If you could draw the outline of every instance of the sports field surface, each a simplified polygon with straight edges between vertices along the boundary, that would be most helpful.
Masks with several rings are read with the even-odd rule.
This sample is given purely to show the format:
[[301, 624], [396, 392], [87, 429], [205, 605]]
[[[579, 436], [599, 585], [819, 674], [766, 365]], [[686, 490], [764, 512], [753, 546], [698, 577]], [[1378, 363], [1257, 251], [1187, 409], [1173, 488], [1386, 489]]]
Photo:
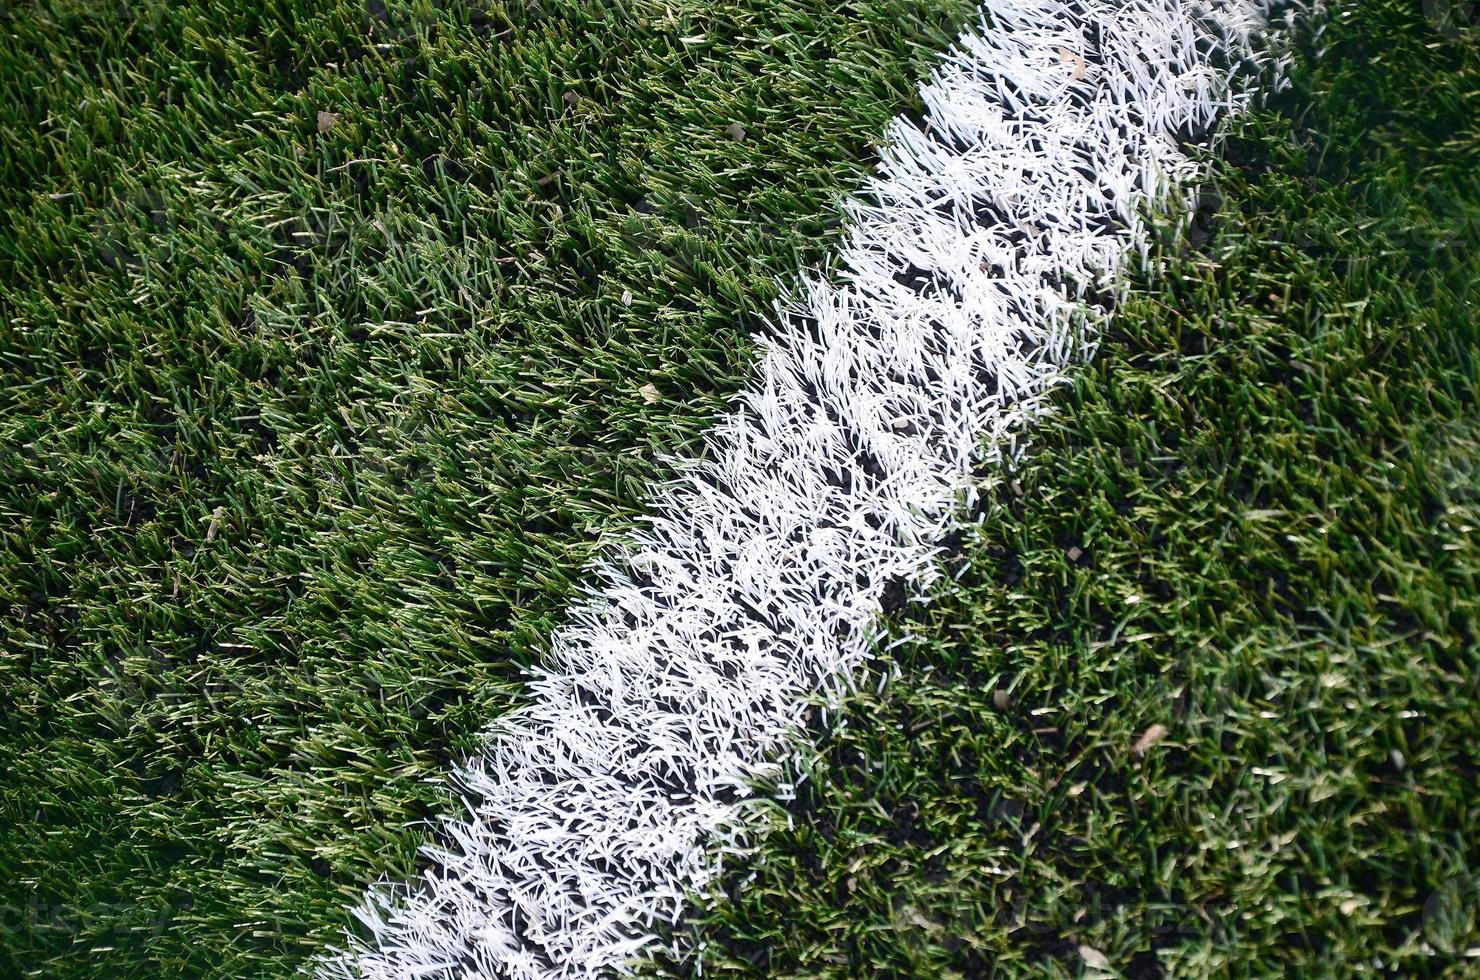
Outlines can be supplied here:
[[[839, 242], [838, 200], [861, 186], [888, 120], [917, 110], [916, 87], [975, 6], [938, 0], [496, 3], [315, 0], [88, 3], [51, 0], [0, 10], [0, 977], [290, 976], [340, 937], [369, 883], [414, 877], [431, 820], [457, 806], [441, 778], [514, 705], [593, 557], [632, 526], [670, 456], [692, 452], [754, 362], [751, 341], [780, 288]], [[1292, 66], [1290, 89], [1226, 125], [1189, 235], [1170, 234], [1016, 466], [989, 472], [978, 523], [952, 541], [932, 602], [894, 607], [876, 672], [817, 735], [821, 751], [794, 801], [773, 805], [772, 830], [680, 926], [684, 957], [642, 969], [711, 976], [1252, 975], [1467, 975], [1480, 957], [1480, 325], [1480, 31], [1467, 4], [1337, 3]]]

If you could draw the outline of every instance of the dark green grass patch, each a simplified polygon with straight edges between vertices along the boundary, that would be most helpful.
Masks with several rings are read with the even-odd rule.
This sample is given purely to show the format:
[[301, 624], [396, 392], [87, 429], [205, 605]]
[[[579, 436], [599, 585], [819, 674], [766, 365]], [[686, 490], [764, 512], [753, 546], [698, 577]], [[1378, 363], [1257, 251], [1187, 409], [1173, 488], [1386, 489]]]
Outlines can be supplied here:
[[1336, 12], [1327, 55], [1299, 69], [1294, 92], [1237, 124], [1193, 234], [1197, 249], [1170, 255], [1124, 307], [1096, 362], [1079, 374], [1019, 469], [1001, 478], [952, 566], [960, 581], [898, 623], [900, 680], [853, 700], [796, 805], [702, 926], [707, 976], [1204, 976], [1471, 975], [1480, 949], [1480, 470], [1480, 334], [1473, 308], [1480, 273], [1480, 36], [1435, 31], [1415, 4], [1366, 3]]
[[310, 0], [95, 3], [12, 3], [0, 12], [0, 373], [0, 973], [83, 977], [283, 974], [339, 928], [365, 881], [410, 873], [424, 818], [451, 808], [434, 780], [518, 694], [517, 668], [535, 658], [593, 549], [632, 516], [664, 453], [688, 448], [745, 372], [748, 335], [784, 275], [824, 254], [836, 197], [857, 184], [885, 121], [908, 105], [928, 61], [970, 12], [966, 0], [497, 3]]

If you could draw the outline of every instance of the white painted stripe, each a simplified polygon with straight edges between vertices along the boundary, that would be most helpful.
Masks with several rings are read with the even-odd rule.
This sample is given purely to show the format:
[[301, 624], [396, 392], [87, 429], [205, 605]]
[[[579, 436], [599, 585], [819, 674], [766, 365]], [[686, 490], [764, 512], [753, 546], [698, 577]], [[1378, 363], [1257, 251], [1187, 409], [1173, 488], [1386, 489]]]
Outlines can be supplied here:
[[1201, 132], [1222, 112], [1240, 109], [1266, 56], [1253, 38], [1264, 19], [1260, 0], [987, 0], [980, 29], [963, 36], [922, 90], [923, 123], [897, 119], [889, 129], [877, 177], [846, 208], [849, 230], [831, 277], [808, 277], [783, 305], [752, 382], [708, 438], [705, 458], [681, 464], [681, 478], [655, 490], [650, 519], [629, 548], [592, 568], [591, 596], [553, 637], [553, 658], [530, 682], [531, 704], [498, 722], [482, 753], [457, 772], [470, 812], [446, 824], [447, 846], [430, 852], [433, 866], [413, 889], [377, 889], [359, 915], [374, 936], [317, 964], [322, 976], [557, 978], [620, 970], [745, 841], [744, 803], [754, 782], [778, 778], [802, 745], [798, 732], [808, 700], [839, 695], [870, 657], [886, 587], [920, 594], [936, 576], [935, 549], [972, 492], [972, 466], [1016, 452], [1020, 432], [1069, 362], [1086, 354], [1103, 312], [1080, 302], [1088, 290], [1113, 291], [1124, 264], [1148, 248], [1147, 213], [1165, 206], [1196, 171], [1173, 137]]

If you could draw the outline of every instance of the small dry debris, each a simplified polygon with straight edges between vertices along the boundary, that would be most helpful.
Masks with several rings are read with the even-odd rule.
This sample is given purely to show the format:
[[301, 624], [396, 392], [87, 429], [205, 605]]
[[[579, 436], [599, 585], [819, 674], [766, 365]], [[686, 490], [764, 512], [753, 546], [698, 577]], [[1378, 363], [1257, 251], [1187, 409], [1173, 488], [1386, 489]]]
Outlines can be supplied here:
[[1006, 711], [1010, 709], [1012, 702], [1010, 695], [1005, 689], [997, 689], [993, 692], [992, 699], [993, 703], [996, 708], [1001, 711]]
[[218, 505], [212, 512], [210, 522], [205, 537], [205, 539], [208, 543], [214, 541], [219, 531], [224, 512], [224, 507]]
[[1087, 64], [1082, 56], [1063, 47], [1058, 47], [1058, 56], [1061, 64], [1068, 64], [1073, 65], [1072, 80], [1079, 80], [1085, 77], [1087, 70]]
[[1066, 550], [1066, 556], [1070, 562], [1078, 562], [1085, 552], [1078, 546], [1073, 546]]
[[1078, 948], [1078, 953], [1087, 967], [1098, 969], [1109, 969], [1109, 959], [1104, 953], [1092, 946], [1081, 944]]
[[1154, 746], [1166, 738], [1169, 729], [1158, 723], [1150, 726], [1142, 733], [1133, 746], [1133, 752], [1137, 757], [1141, 757]]
[[317, 112], [316, 122], [317, 132], [320, 134], [325, 134], [335, 127], [340, 118], [340, 114], [321, 110]]
[[744, 126], [738, 122], [734, 122], [727, 128], [726, 132], [731, 139], [737, 142], [744, 141], [747, 137], [747, 132]]
[[912, 924], [919, 927], [927, 932], [935, 932], [943, 928], [939, 923], [933, 921], [923, 915], [916, 909], [912, 907], [908, 909], [907, 916], [908, 921]]
[[654, 384], [649, 383], [644, 385], [639, 389], [639, 393], [646, 404], [653, 405], [659, 404], [663, 400], [660, 392]]
[[634, 299], [634, 295], [630, 289], [624, 289], [621, 295], [621, 301], [624, 306], [631, 306]]

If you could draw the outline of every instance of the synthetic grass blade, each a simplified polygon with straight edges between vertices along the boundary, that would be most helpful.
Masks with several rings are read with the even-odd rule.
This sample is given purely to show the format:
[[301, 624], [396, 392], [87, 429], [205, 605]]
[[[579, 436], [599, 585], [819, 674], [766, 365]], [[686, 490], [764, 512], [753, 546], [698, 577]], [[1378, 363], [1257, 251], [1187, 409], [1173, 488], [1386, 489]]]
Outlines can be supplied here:
[[626, 550], [593, 568], [591, 597], [553, 638], [553, 658], [531, 681], [532, 704], [499, 722], [482, 753], [457, 772], [470, 813], [449, 823], [424, 880], [413, 888], [379, 888], [359, 915], [372, 935], [320, 963], [322, 975], [565, 977], [619, 970], [654, 939], [654, 924], [675, 919], [745, 837], [745, 802], [756, 786], [781, 776], [815, 698], [836, 696], [871, 655], [879, 610], [904, 594], [921, 594], [937, 573], [931, 559], [972, 490], [972, 468], [1015, 452], [1022, 424], [1038, 412], [1066, 364], [1086, 354], [1106, 310], [1090, 301], [1113, 295], [1123, 264], [1146, 249], [1149, 215], [1165, 209], [1196, 170], [1176, 141], [1198, 137], [1220, 113], [1244, 107], [1269, 53], [1255, 38], [1268, 11], [1256, 2], [991, 0], [978, 31], [963, 36], [922, 91], [923, 122], [895, 121], [886, 137], [879, 174], [846, 209], [850, 230], [831, 277], [809, 277], [783, 306], [752, 383], [676, 481], [655, 490], [651, 521]]

